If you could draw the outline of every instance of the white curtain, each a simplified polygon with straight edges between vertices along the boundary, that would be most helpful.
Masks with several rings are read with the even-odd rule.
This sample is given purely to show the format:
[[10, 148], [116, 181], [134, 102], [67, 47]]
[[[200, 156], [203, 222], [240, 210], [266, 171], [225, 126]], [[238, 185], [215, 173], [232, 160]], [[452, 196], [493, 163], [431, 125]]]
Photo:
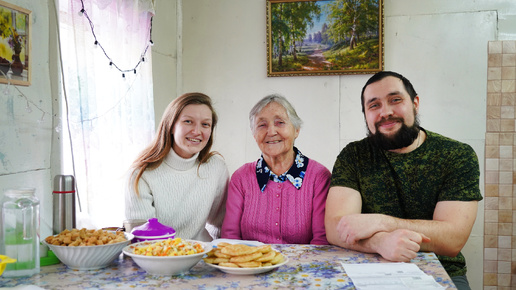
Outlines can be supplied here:
[[77, 227], [97, 228], [122, 226], [124, 209], [123, 189], [125, 184], [124, 175], [139, 151], [150, 142], [154, 134], [154, 121], [151, 56], [151, 18], [154, 12], [152, 0], [59, 0], [59, 39], [61, 51], [62, 71], [62, 93], [63, 101], [61, 122], [56, 129], [62, 133], [64, 150], [62, 154], [63, 174], [75, 174], [80, 205], [76, 210], [78, 218]]

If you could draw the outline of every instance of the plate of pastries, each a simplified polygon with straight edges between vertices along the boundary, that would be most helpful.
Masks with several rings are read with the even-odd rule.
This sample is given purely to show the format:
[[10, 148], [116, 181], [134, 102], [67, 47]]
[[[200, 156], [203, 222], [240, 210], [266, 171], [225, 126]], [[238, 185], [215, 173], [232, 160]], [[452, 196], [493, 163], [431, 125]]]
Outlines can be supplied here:
[[207, 265], [229, 274], [244, 275], [258, 274], [267, 272], [277, 268], [287, 263], [288, 259], [285, 255], [274, 249], [270, 244], [254, 243], [237, 242], [239, 241], [226, 242], [222, 241], [214, 245], [212, 250], [202, 259]]

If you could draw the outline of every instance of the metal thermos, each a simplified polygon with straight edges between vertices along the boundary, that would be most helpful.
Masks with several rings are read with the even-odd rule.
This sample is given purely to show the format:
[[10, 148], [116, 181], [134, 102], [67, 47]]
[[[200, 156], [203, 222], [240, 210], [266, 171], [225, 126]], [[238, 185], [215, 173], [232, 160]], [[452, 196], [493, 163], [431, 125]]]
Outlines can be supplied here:
[[66, 229], [71, 230], [76, 227], [75, 195], [75, 180], [73, 175], [57, 175], [54, 179], [53, 202], [53, 233], [58, 234]]

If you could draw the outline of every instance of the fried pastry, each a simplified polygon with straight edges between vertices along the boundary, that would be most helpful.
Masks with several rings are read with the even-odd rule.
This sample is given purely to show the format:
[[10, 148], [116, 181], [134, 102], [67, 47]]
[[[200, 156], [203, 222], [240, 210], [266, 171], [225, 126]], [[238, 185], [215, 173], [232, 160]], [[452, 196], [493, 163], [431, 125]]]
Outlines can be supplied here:
[[214, 256], [221, 258], [224, 258], [228, 259], [232, 257], [231, 255], [226, 254], [222, 253], [219, 249], [216, 249], [214, 252]]
[[262, 256], [263, 255], [262, 253], [257, 251], [258, 252], [251, 253], [251, 254], [236, 256], [234, 256], [230, 258], [230, 262], [236, 263], [240, 263], [247, 262], [254, 260]]
[[236, 264], [240, 267], [245, 268], [255, 268], [263, 266], [261, 262], [253, 261], [247, 261], [249, 262], [244, 262], [234, 263]]
[[238, 256], [251, 254], [256, 252], [259, 250], [258, 247], [254, 247], [242, 244], [235, 244], [233, 245], [229, 245], [222, 248], [221, 247], [221, 251], [223, 254], [227, 254], [231, 256]]
[[263, 262], [268, 262], [272, 261], [275, 257], [276, 256], [276, 252], [274, 251], [269, 251], [268, 253], [264, 254], [260, 257], [256, 259], [256, 261]]
[[224, 262], [217, 264], [222, 267], [226, 267], [239, 268], [239, 265], [235, 264], [236, 263], [227, 262]]
[[284, 259], [283, 255], [281, 253], [277, 252], [275, 256], [271, 261], [271, 265], [272, 263], [273, 265], [281, 263]]

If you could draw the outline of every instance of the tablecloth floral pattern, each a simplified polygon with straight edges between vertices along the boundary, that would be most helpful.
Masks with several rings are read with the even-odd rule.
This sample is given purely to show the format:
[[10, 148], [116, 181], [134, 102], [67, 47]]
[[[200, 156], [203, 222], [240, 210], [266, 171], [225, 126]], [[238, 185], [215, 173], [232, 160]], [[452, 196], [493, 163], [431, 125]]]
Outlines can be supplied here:
[[[274, 245], [275, 249], [280, 251], [289, 258], [289, 262], [270, 272], [254, 275], [237, 275], [227, 274], [208, 266], [202, 260], [186, 274], [175, 276], [157, 276], [149, 275], [135, 264], [131, 258], [122, 254], [113, 264], [106, 268], [98, 270], [82, 271], [72, 270], [61, 264], [42, 267], [40, 273], [32, 276], [12, 279], [0, 277], [0, 287], [14, 287], [20, 285], [35, 285], [45, 289], [103, 289], [120, 288], [124, 289], [135, 288], [158, 289], [164, 288], [199, 289], [261, 289], [266, 287], [275, 288], [304, 289], [355, 289], [351, 280], [346, 274], [341, 263], [373, 263], [388, 262], [378, 255], [362, 253], [333, 246], [299, 245]], [[427, 275], [432, 275], [439, 284], [448, 288], [456, 288], [435, 255], [431, 253], [419, 253], [417, 258], [410, 262], [417, 264]]]

